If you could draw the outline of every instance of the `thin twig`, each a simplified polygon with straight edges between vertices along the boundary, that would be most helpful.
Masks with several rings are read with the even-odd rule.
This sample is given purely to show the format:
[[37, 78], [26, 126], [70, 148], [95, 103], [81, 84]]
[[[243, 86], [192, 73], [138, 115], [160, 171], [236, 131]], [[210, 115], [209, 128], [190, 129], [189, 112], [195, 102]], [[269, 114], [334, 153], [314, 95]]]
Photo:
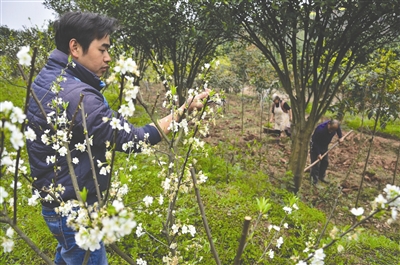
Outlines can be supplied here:
[[[330, 242], [322, 247], [322, 249], [326, 249], [331, 246], [336, 242], [359, 226], [364, 223], [378, 213], [386, 209], [378, 208], [369, 215], [353, 225], [346, 231], [341, 234]], [[387, 202], [388, 205], [392, 202], [400, 198], [400, 195], [399, 195]], [[313, 253], [312, 253], [304, 260], [305, 262], [309, 260], [314, 256], [315, 252]]]
[[91, 253], [91, 251], [90, 250], [86, 250], [85, 255], [83, 260], [82, 265], [86, 265], [88, 263]]
[[[178, 184], [177, 189], [174, 195], [172, 200], [169, 205], [167, 216], [166, 226], [168, 227], [168, 225], [172, 218], [172, 212], [175, 206], [176, 201], [181, 182], [182, 179], [184, 175], [184, 170], [186, 167], [187, 163], [189, 159], [189, 156], [192, 150], [193, 144], [193, 142], [189, 145], [184, 162], [182, 166], [182, 169], [180, 177], [178, 179]], [[192, 138], [193, 136], [194, 138], [197, 133], [198, 133], [199, 127], [198, 123], [195, 127]], [[207, 106], [204, 106], [199, 116], [200, 117], [202, 117], [205, 111], [206, 107]]]
[[[80, 107], [76, 108], [71, 120], [69, 130], [68, 128], [67, 136], [69, 136], [72, 129], [73, 129], [74, 123], [75, 120], [77, 115], [79, 112], [79, 108]], [[77, 106], [80, 106], [83, 101], [84, 96], [82, 93], [80, 96], [80, 99]]]
[[8, 216], [8, 214], [0, 219], [0, 222], [3, 222], [9, 224], [19, 236], [22, 240], [26, 242], [29, 247], [49, 265], [55, 265], [55, 264], [47, 255], [43, 253], [31, 239], [15, 224], [13, 222]]
[[[95, 167], [93, 160], [93, 156], [91, 151], [90, 142], [88, 135], [88, 132], [86, 120], [84, 106], [83, 102], [81, 102], [80, 106], [81, 110], [82, 122], [84, 133], [86, 141], [87, 149], [88, 154], [92, 172], [92, 176], [94, 181], [96, 191], [98, 202], [101, 208], [103, 206], [103, 202], [101, 196], [99, 185], [96, 172]], [[81, 97], [82, 99], [82, 94]]]
[[[67, 150], [66, 157], [70, 175], [77, 200], [81, 203], [84, 203], [80, 193], [79, 186], [77, 179], [77, 177], [75, 173], [74, 168], [72, 164], [71, 153], [69, 147], [68, 142], [64, 142], [63, 144], [64, 146]], [[89, 144], [88, 142], [87, 144]]]
[[164, 140], [166, 141], [168, 145], [170, 145], [170, 141], [166, 134], [164, 132], [159, 125], [157, 120], [155, 119], [153, 115], [151, 115], [151, 111], [149, 109], [147, 105], [142, 99], [141, 93], [139, 91], [137, 94], [137, 98], [136, 98], [138, 101], [143, 107], [146, 112], [149, 116], [153, 123], [156, 127]]
[[163, 242], [158, 239], [150, 233], [146, 231], [144, 231], [149, 237], [161, 244], [167, 248], [169, 248], [169, 246]]
[[338, 194], [334, 202], [334, 204], [331, 211], [329, 216], [325, 224], [323, 229], [322, 230], [320, 235], [315, 244], [315, 247], [319, 245], [319, 243], [323, 236], [331, 219], [332, 219], [334, 211], [335, 211], [338, 201], [342, 193], [341, 188], [340, 186], [339, 189]]
[[[17, 192], [18, 177], [19, 165], [22, 148], [20, 147], [17, 151], [17, 152], [14, 176], [14, 185], [13, 190], [14, 188], [13, 197], [14, 202], [13, 207], [13, 223], [16, 224], [17, 222], [17, 205], [18, 205], [17, 201], [18, 197]], [[26, 80], [27, 84], [27, 90], [25, 99], [24, 114], [26, 115], [27, 113], [29, 100], [29, 96], [34, 73], [35, 59], [36, 61], [37, 52], [37, 48], [35, 47], [33, 51], [33, 55], [31, 59], [29, 80]], [[22, 134], [25, 130], [25, 127], [27, 122], [25, 118], [21, 125], [21, 126], [20, 130]], [[22, 68], [18, 63], [19, 70], [23, 75], [25, 80], [26, 77]]]
[[124, 252], [115, 244], [114, 243], [109, 245], [111, 248], [112, 249], [129, 264], [134, 265], [136, 265], [136, 262]]
[[[116, 154], [116, 145], [118, 133], [118, 129], [114, 129], [113, 141], [113, 145], [111, 159], [110, 168], [110, 172], [108, 180], [107, 187], [104, 198], [103, 202], [107, 202], [111, 185], [111, 181], [114, 167], [114, 163]], [[125, 75], [122, 75], [121, 78], [120, 85], [119, 98], [118, 96], [119, 108], [122, 104], [122, 101], [124, 86]], [[117, 113], [117, 119], [121, 118], [120, 117], [120, 113], [118, 111]]]
[[221, 263], [220, 259], [219, 258], [218, 253], [213, 242], [211, 232], [208, 223], [204, 208], [204, 205], [201, 198], [199, 188], [198, 190], [196, 176], [195, 170], [191, 166], [190, 171], [193, 183], [194, 190], [196, 195], [197, 201], [200, 211], [203, 222], [203, 225], [205, 229], [210, 246], [210, 248], [216, 262], [216, 264], [220, 265]]

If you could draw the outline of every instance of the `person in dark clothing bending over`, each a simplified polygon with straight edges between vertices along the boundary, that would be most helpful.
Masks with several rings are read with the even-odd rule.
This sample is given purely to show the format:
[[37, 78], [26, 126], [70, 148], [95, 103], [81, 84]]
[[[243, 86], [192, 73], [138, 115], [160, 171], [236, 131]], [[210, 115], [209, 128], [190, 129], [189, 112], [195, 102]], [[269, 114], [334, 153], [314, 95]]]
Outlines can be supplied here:
[[315, 129], [311, 139], [311, 146], [310, 151], [311, 163], [313, 163], [317, 160], [321, 160], [311, 168], [311, 173], [310, 173], [312, 184], [317, 184], [319, 180], [324, 183], [328, 183], [325, 179], [326, 174], [326, 170], [329, 164], [328, 159], [328, 153], [323, 158], [322, 155], [328, 150], [328, 146], [333, 138], [337, 133], [339, 139], [339, 143], [343, 143], [342, 132], [340, 126], [340, 122], [336, 120], [329, 120], [318, 125]]

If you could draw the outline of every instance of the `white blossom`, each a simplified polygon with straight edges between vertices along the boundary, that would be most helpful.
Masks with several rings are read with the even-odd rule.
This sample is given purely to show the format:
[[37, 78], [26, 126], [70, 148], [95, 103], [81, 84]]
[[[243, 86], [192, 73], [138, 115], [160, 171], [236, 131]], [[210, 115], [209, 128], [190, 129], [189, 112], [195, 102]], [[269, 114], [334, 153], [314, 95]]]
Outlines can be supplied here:
[[316, 250], [313, 257], [312, 257], [311, 261], [311, 265], [315, 265], [324, 264], [324, 262], [323, 262], [326, 255], [324, 254], [326, 253], [324, 253], [322, 248], [321, 248], [317, 250]]
[[139, 223], [137, 227], [136, 228], [136, 234], [138, 238], [145, 234], [145, 232], [143, 230], [142, 223]]
[[209, 178], [202, 173], [200, 174], [199, 175], [199, 181], [197, 182], [201, 183], [205, 183], [207, 180]]
[[3, 204], [4, 200], [4, 199], [8, 197], [8, 192], [3, 188], [5, 187], [0, 186], [0, 205]]
[[141, 258], [137, 259], [136, 260], [137, 265], [147, 265], [147, 262]]
[[0, 102], [0, 111], [4, 113], [8, 113], [12, 110], [14, 106], [12, 102], [10, 101], [2, 101], [4, 102]]
[[117, 212], [120, 212], [123, 208], [124, 210], [124, 206], [123, 202], [122, 202], [118, 200], [114, 200], [112, 204]]
[[79, 159], [76, 157], [75, 156], [72, 160], [73, 165], [74, 164], [78, 164], [79, 163]]
[[192, 225], [188, 225], [188, 232], [192, 235], [190, 236], [194, 237], [196, 233], [196, 230], [194, 226]]
[[283, 236], [279, 237], [276, 244], [277, 248], [280, 248], [283, 243], [283, 237], [281, 237]]
[[131, 129], [128, 123], [124, 123], [123, 129], [127, 132], [125, 133], [130, 133], [131, 131]]
[[118, 129], [118, 130], [122, 129], [122, 127], [120, 123], [120, 120], [114, 117], [113, 117], [110, 122], [110, 124], [113, 130], [114, 129]]
[[178, 233], [179, 229], [179, 227], [175, 224], [173, 225], [171, 226], [173, 227], [171, 227], [173, 235], [177, 233]]
[[66, 155], [68, 151], [66, 147], [63, 146], [63, 148], [62, 146], [59, 150], [58, 148], [58, 154], [59, 152], [60, 156], [65, 156]]
[[337, 248], [338, 253], [342, 252], [344, 249], [345, 248], [341, 245], [338, 245]]
[[6, 236], [10, 238], [12, 238], [14, 234], [14, 229], [11, 227], [9, 227], [6, 232]]
[[56, 157], [54, 156], [47, 156], [46, 158], [46, 162], [49, 166], [49, 164], [54, 164], [56, 160]]
[[[21, 189], [22, 186], [21, 182], [18, 181], [17, 184], [17, 189]], [[15, 185], [14, 179], [10, 185], [11, 188], [14, 189], [14, 183]]]
[[143, 202], [144, 202], [146, 207], [149, 207], [153, 202], [153, 197], [146, 195], [144, 199], [143, 198]]
[[36, 134], [28, 125], [26, 132], [25, 130], [25, 135], [26, 139], [30, 140], [31, 141], [37, 140], [36, 139]]
[[10, 252], [13, 250], [14, 246], [14, 241], [12, 239], [4, 237], [1, 237], [2, 241], [1, 245], [3, 248], [3, 250], [5, 253]]
[[19, 51], [17, 54], [17, 58], [19, 59], [19, 64], [23, 65], [28, 66], [31, 64], [31, 57], [29, 53], [30, 49], [30, 47], [28, 46], [23, 46]]
[[397, 218], [398, 213], [397, 208], [393, 207], [392, 206], [391, 213], [391, 218], [394, 220], [398, 219]]
[[292, 210], [292, 208], [286, 206], [284, 208], [283, 206], [283, 210], [288, 214], [291, 214]]
[[158, 201], [159, 205], [162, 205], [164, 201], [164, 198], [162, 194], [160, 194]]
[[353, 208], [351, 209], [351, 213], [356, 216], [359, 216], [363, 214], [364, 213], [364, 209], [361, 207], [357, 208]]
[[16, 126], [12, 125], [13, 126], [9, 126], [10, 132], [11, 130], [10, 141], [11, 143], [16, 150], [24, 146], [24, 140], [23, 135]]
[[272, 259], [274, 258], [274, 252], [271, 248], [268, 253], [268, 254], [271, 260]]
[[106, 167], [101, 167], [99, 174], [102, 175], [107, 175], [107, 172]]
[[379, 194], [378, 197], [375, 198], [374, 203], [378, 204], [378, 206], [379, 204], [381, 208], [385, 208], [385, 204], [387, 203], [387, 200], [384, 198], [382, 194]]
[[34, 190], [34, 193], [31, 198], [28, 199], [28, 205], [31, 206], [36, 206], [38, 203], [38, 198], [39, 200], [41, 196], [40, 195], [38, 191], [39, 190]]
[[182, 228], [182, 234], [186, 234], [190, 231], [188, 231], [188, 227], [185, 225], [183, 225]]

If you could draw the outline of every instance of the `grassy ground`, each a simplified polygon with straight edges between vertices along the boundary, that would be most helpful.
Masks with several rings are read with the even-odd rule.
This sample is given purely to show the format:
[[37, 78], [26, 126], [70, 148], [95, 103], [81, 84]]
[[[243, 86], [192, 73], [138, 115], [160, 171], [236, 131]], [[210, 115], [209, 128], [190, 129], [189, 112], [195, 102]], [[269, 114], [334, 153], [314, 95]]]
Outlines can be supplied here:
[[[243, 264], [290, 264], [290, 257], [301, 253], [306, 246], [306, 242], [316, 240], [321, 232], [332, 208], [337, 191], [335, 184], [313, 188], [304, 179], [303, 190], [299, 193], [300, 199], [297, 203], [300, 209], [290, 215], [285, 215], [283, 208], [293, 196], [285, 190], [285, 183], [291, 174], [285, 174], [289, 151], [290, 139], [283, 139], [284, 147], [275, 146], [275, 138], [264, 135], [259, 136], [257, 102], [246, 101], [244, 121], [245, 125], [244, 134], [240, 134], [240, 98], [235, 95], [229, 95], [229, 105], [225, 111], [225, 117], [212, 129], [210, 134], [206, 139], [208, 143], [203, 153], [194, 153], [198, 161], [196, 165], [197, 171], [201, 170], [210, 178], [200, 188], [210, 226], [218, 252], [223, 264], [232, 264], [237, 248], [245, 215], [253, 218], [251, 229], [256, 228], [243, 254]], [[400, 264], [398, 226], [389, 227], [381, 220], [368, 222], [357, 240], [351, 240], [346, 237], [327, 251], [326, 264], [365, 264], [378, 265]], [[142, 223], [152, 235], [162, 241], [161, 225], [165, 213], [154, 208], [151, 214], [140, 209], [140, 202], [145, 195], [161, 193], [160, 180], [157, 176], [158, 168], [152, 163], [153, 159], [143, 155], [131, 156], [127, 163], [125, 154], [118, 154], [118, 163], [138, 166], [136, 171], [129, 173], [124, 173], [118, 176], [129, 184], [130, 192], [125, 203], [135, 209], [138, 223]], [[188, 236], [186, 245], [180, 247], [182, 258], [192, 264], [214, 264], [193, 192], [180, 194], [176, 219], [195, 224], [199, 234], [193, 238]], [[30, 194], [27, 181], [21, 180], [24, 185], [19, 197], [18, 220], [23, 231], [48, 255], [52, 257], [56, 244], [40, 215], [40, 206], [34, 208], [26, 206]], [[137, 238], [134, 233], [118, 242], [118, 246], [135, 258], [141, 257], [147, 260], [149, 264], [159, 264], [161, 257], [167, 253], [167, 248], [148, 236]], [[321, 243], [329, 243], [329, 233], [334, 225], [342, 229], [355, 221], [349, 211], [356, 195], [355, 191], [343, 194]], [[0, 256], [0, 264], [44, 264], [40, 259], [21, 239], [17, 239], [14, 251]], [[1, 90], [0, 101], [9, 100], [21, 107], [24, 97], [24, 88], [6, 85]], [[370, 181], [364, 191], [362, 206], [367, 207], [369, 201], [380, 192], [381, 188], [377, 189], [378, 183]], [[333, 167], [337, 167], [335, 174], [342, 180], [346, 171], [351, 167], [340, 164], [343, 157], [339, 152], [331, 157]], [[272, 206], [268, 214], [260, 215], [256, 199], [267, 198]], [[134, 123], [144, 124], [149, 122], [142, 108], [138, 107]], [[109, 264], [124, 264], [120, 257], [108, 248]], [[266, 247], [272, 241], [275, 258], [271, 260], [267, 255], [260, 259]], [[288, 224], [288, 229], [282, 229], [278, 232], [267, 229], [271, 225], [278, 225], [282, 222]], [[393, 144], [380, 140], [381, 151], [392, 152]], [[387, 172], [382, 163], [381, 168], [373, 167], [377, 177]], [[116, 94], [109, 90], [106, 95], [112, 107]], [[280, 249], [275, 246], [278, 236], [285, 237], [284, 243]], [[0, 223], [0, 237], [4, 234], [5, 226]], [[338, 254], [337, 249], [339, 243], [345, 249]], [[357, 173], [349, 177], [349, 181], [355, 181]]]

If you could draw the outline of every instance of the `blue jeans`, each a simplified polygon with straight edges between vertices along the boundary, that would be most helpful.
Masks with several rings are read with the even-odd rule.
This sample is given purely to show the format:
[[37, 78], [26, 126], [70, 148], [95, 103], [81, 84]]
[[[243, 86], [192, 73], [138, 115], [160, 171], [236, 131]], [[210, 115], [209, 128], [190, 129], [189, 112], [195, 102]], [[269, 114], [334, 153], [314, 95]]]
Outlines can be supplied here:
[[[75, 234], [76, 232], [66, 225], [67, 217], [63, 217], [55, 212], [54, 209], [44, 206], [42, 206], [42, 215], [54, 237], [57, 239], [58, 243], [56, 250], [55, 260], [55, 264], [60, 265], [79, 265], [83, 262], [86, 251], [82, 249], [76, 244], [75, 239]], [[88, 265], [108, 265], [105, 247], [103, 243], [104, 242], [100, 242], [101, 248], [95, 251], [91, 252], [89, 258]]]

